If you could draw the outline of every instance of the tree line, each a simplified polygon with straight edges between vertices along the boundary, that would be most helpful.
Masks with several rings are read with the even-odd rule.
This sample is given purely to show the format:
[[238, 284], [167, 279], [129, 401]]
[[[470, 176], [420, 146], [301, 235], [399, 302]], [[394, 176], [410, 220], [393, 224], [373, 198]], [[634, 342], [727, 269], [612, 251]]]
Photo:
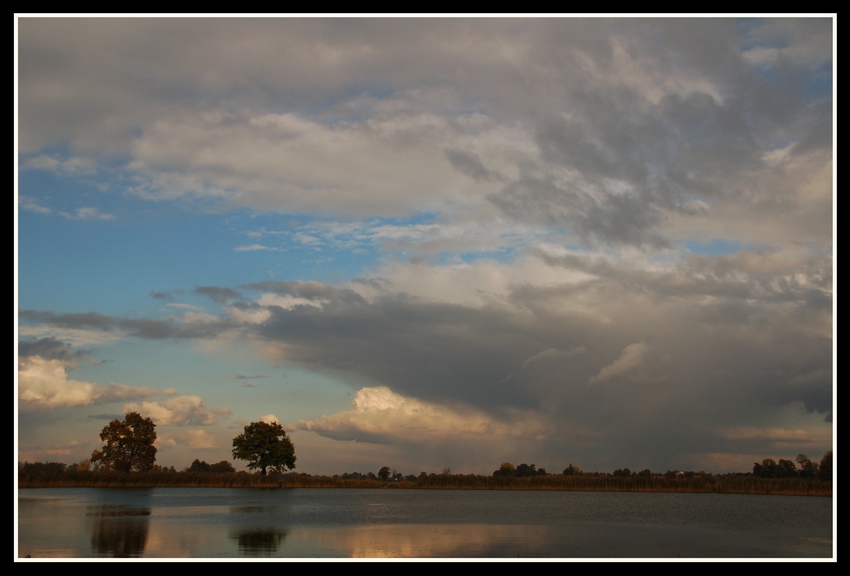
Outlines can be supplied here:
[[[114, 419], [101, 430], [100, 438], [104, 443], [103, 447], [93, 452], [89, 462], [96, 470], [127, 472], [146, 472], [154, 469], [157, 449], [154, 445], [157, 438], [156, 425], [150, 418], [144, 418], [137, 412], [126, 413], [124, 420]], [[294, 469], [296, 458], [293, 445], [280, 423], [254, 422], [244, 427], [244, 432], [232, 440], [232, 454], [235, 459], [246, 461], [249, 469], [259, 469], [264, 477], [268, 470], [279, 472]], [[211, 465], [196, 459], [188, 470], [195, 472], [236, 472], [227, 460]]]
[[[775, 493], [831, 493], [832, 467], [832, 451], [826, 452], [818, 463], [799, 453], [795, 461], [766, 459], [754, 464], [752, 472], [718, 475], [689, 471], [668, 470], [663, 473], [654, 473], [649, 470], [632, 471], [628, 468], [615, 469], [612, 473], [585, 472], [571, 462], [560, 474], [551, 474], [533, 464], [504, 462], [489, 476], [453, 474], [448, 466], [439, 474], [422, 472], [418, 475], [406, 475], [386, 465], [376, 472], [353, 472], [329, 477], [294, 473], [296, 459], [294, 446], [279, 423], [254, 422], [244, 427], [243, 433], [232, 439], [233, 459], [247, 461], [247, 469], [255, 471], [258, 479], [250, 479], [248, 472], [237, 472], [231, 463], [225, 460], [213, 464], [197, 459], [181, 471], [156, 465], [156, 424], [136, 412], [129, 412], [122, 420], [114, 419], [99, 433], [104, 445], [93, 453], [89, 460], [69, 465], [53, 462], [19, 463], [19, 482], [23, 485], [109, 485], [113, 484], [254, 486], [263, 485], [331, 487], [390, 487], [508, 489], [535, 489], [709, 491]], [[130, 472], [143, 476], [128, 480]]]

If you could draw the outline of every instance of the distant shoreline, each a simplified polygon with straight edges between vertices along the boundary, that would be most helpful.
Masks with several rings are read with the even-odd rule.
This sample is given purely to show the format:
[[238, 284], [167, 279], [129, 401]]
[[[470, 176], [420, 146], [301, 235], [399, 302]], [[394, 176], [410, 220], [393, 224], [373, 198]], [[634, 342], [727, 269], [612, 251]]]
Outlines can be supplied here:
[[766, 479], [743, 475], [724, 477], [667, 478], [663, 476], [621, 478], [602, 475], [571, 476], [551, 475], [515, 478], [469, 475], [431, 475], [412, 482], [407, 480], [389, 481], [366, 479], [343, 479], [324, 476], [286, 475], [276, 477], [240, 472], [224, 474], [204, 473], [70, 473], [65, 478], [19, 478], [18, 488], [71, 488], [82, 487], [149, 488], [153, 487], [216, 488], [244, 488], [295, 489], [299, 488], [360, 489], [465, 490], [505, 490], [703, 493], [817, 496], [832, 497], [832, 482], [813, 480], [774, 478]]

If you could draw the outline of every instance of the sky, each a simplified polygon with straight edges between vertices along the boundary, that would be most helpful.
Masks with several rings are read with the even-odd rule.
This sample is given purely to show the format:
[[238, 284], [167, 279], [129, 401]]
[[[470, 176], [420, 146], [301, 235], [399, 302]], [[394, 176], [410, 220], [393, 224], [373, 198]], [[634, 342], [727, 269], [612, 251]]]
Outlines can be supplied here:
[[297, 472], [324, 474], [369, 471], [491, 473], [506, 461], [560, 472], [571, 463], [586, 471], [641, 470], [749, 471], [765, 458], [819, 457], [834, 445], [835, 17], [828, 15], [779, 17], [492, 17], [17, 17], [16, 385], [17, 460], [75, 463], [90, 457], [107, 422], [134, 410], [157, 423], [157, 464], [183, 469], [194, 460], [232, 461], [232, 441], [250, 421], [281, 422], [295, 445]]

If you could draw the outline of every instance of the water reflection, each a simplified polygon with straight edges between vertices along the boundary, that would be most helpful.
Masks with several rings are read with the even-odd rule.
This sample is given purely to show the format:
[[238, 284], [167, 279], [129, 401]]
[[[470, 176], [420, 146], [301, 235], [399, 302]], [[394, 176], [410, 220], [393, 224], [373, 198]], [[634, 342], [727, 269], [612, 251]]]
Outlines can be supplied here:
[[89, 505], [86, 510], [86, 516], [94, 519], [91, 529], [91, 548], [99, 555], [118, 558], [139, 557], [144, 553], [149, 533], [150, 508], [136, 508], [124, 505]]
[[270, 506], [231, 506], [229, 509], [231, 514], [255, 513], [270, 512], [274, 510], [274, 507]]
[[253, 529], [237, 530], [229, 532], [229, 537], [237, 541], [240, 555], [251, 556], [271, 556], [275, 554], [286, 537], [289, 531], [270, 528], [268, 529]]
[[829, 499], [793, 497], [675, 494], [578, 493], [326, 490], [268, 491], [241, 489], [136, 489], [27, 489], [18, 499], [18, 557], [207, 558], [227, 557], [352, 558], [710, 558], [828, 557], [832, 556], [832, 505]]
[[305, 539], [325, 548], [336, 550], [340, 555], [353, 558], [472, 558], [495, 557], [535, 557], [552, 556], [546, 552], [551, 549], [546, 532], [539, 527], [481, 525], [481, 524], [462, 525], [424, 524], [393, 525], [350, 527], [346, 529], [321, 529], [305, 531]]

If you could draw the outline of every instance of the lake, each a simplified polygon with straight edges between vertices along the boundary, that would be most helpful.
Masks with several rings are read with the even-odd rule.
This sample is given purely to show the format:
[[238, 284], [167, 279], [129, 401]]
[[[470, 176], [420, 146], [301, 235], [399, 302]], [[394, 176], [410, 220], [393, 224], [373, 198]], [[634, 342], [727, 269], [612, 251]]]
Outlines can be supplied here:
[[675, 493], [347, 489], [103, 488], [51, 488], [18, 490], [18, 557], [47, 558], [587, 558], [833, 558], [833, 502], [831, 498], [783, 496]]

